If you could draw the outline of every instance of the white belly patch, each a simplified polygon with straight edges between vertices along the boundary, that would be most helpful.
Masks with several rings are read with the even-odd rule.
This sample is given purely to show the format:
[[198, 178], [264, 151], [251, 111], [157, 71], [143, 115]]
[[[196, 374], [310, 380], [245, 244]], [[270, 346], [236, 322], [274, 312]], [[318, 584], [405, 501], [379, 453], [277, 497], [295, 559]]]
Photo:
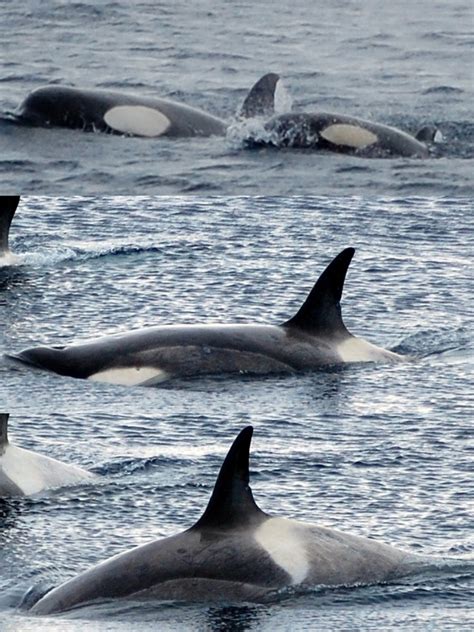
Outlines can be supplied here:
[[275, 563], [286, 571], [291, 576], [292, 584], [298, 584], [303, 582], [307, 576], [309, 569], [309, 563], [304, 540], [301, 536], [301, 526], [298, 522], [282, 518], [270, 518], [259, 527], [254, 534], [254, 538], [263, 549], [268, 553]]
[[88, 379], [92, 381], [102, 382], [129, 386], [140, 385], [150, 382], [159, 382], [168, 379], [168, 374], [160, 369], [153, 367], [148, 367], [128, 367], [108, 369], [91, 375]]
[[345, 124], [332, 124], [324, 129], [320, 134], [326, 140], [336, 145], [341, 145], [357, 149], [361, 149], [371, 145], [377, 142], [378, 138], [375, 134], [365, 129], [355, 125]]
[[358, 337], [350, 337], [338, 345], [336, 349], [342, 361], [347, 363], [354, 362], [399, 361], [403, 360], [403, 356], [376, 346]]
[[75, 484], [95, 478], [93, 474], [73, 465], [65, 464], [53, 459], [9, 444], [0, 460], [0, 466], [5, 475], [26, 495], [32, 495], [49, 488]]
[[104, 116], [104, 121], [114, 130], [128, 134], [147, 137], [156, 137], [164, 134], [170, 126], [170, 120], [158, 110], [143, 106], [128, 105], [126, 106], [116, 106], [106, 112]]

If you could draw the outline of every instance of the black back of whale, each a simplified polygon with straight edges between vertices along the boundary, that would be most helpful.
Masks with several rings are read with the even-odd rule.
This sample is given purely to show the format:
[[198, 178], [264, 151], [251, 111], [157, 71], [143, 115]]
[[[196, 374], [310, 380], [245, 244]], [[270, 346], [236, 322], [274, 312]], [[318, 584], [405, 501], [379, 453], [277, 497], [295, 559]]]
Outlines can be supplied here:
[[[261, 138], [253, 137], [246, 140], [247, 147], [269, 146], [308, 149], [325, 150], [362, 156], [381, 156], [424, 157], [429, 156], [429, 148], [417, 138], [401, 130], [390, 126], [336, 113], [318, 112], [310, 113], [306, 112], [298, 113], [294, 112], [275, 116], [265, 123], [264, 128], [265, 132]], [[376, 142], [365, 147], [358, 148], [353, 146], [348, 142], [334, 143], [323, 136], [325, 130], [336, 124], [349, 126], [370, 132], [376, 136]], [[421, 138], [432, 138], [435, 132], [426, 127], [419, 133]]]
[[11, 222], [19, 204], [20, 196], [0, 196], [0, 255], [1, 255], [9, 251], [9, 234]]
[[[320, 112], [292, 112], [275, 115], [275, 93], [277, 84], [280, 78], [276, 73], [269, 73], [256, 82], [243, 104], [241, 112], [241, 117], [271, 117], [264, 125], [263, 133], [254, 133], [245, 140], [246, 147], [274, 146], [280, 147], [326, 150], [342, 153], [350, 153], [362, 156], [392, 156], [425, 157], [429, 156], [429, 150], [425, 143], [433, 142], [437, 129], [433, 126], [425, 126], [414, 136], [396, 128], [386, 125], [369, 121], [356, 117], [336, 113]], [[324, 130], [335, 124], [346, 125], [370, 132], [375, 135], [377, 141], [366, 147], [356, 148], [349, 141], [336, 143], [324, 138]]]
[[228, 598], [251, 599], [258, 598], [276, 586], [285, 586], [291, 581], [286, 571], [276, 565], [270, 556], [251, 536], [253, 530], [270, 517], [255, 504], [249, 482], [249, 455], [253, 429], [249, 426], [241, 431], [233, 442], [222, 464], [210, 499], [204, 512], [194, 525], [180, 534], [137, 547], [106, 561], [60, 586], [44, 596], [31, 610], [37, 614], [60, 612], [96, 599], [125, 597], [149, 590], [149, 596], [157, 598], [185, 598], [222, 599]]
[[[130, 366], [156, 366], [171, 375], [187, 376], [247, 371], [260, 374], [298, 371], [338, 362], [338, 357], [333, 348], [334, 344], [351, 336], [343, 323], [340, 304], [346, 274], [355, 251], [351, 248], [346, 248], [334, 258], [321, 275], [297, 314], [280, 326], [266, 325], [196, 325], [158, 326], [97, 339], [91, 342], [63, 347], [33, 347], [11, 357], [29, 365], [53, 371], [59, 374], [84, 379], [102, 371]], [[248, 369], [244, 363], [246, 357], [250, 359]], [[311, 337], [310, 350], [307, 343], [308, 336]], [[198, 350], [194, 359], [193, 349]], [[236, 361], [236, 355], [243, 359]], [[317, 336], [321, 338], [320, 347]]]
[[[249, 426], [241, 431], [234, 441], [222, 465], [206, 510], [192, 527], [178, 534], [137, 547], [108, 559], [52, 590], [32, 606], [32, 613], [43, 615], [65, 611], [98, 600], [122, 598], [141, 600], [258, 601], [289, 585], [359, 585], [363, 583], [385, 582], [393, 578], [422, 570], [423, 566], [419, 559], [393, 547], [363, 537], [350, 535], [331, 529], [284, 519], [274, 518], [261, 510], [255, 502], [249, 483], [249, 454], [253, 428]], [[268, 521], [270, 529], [263, 536]]]
[[31, 124], [51, 126], [58, 126], [79, 129], [86, 131], [100, 131], [110, 133], [118, 133], [105, 122], [104, 117], [107, 112], [116, 106], [141, 106], [157, 110], [169, 118], [170, 124], [164, 135], [171, 137], [183, 137], [221, 135], [225, 134], [227, 125], [220, 119], [190, 106], [160, 98], [135, 96], [131, 94], [102, 90], [91, 90], [58, 86], [46, 86], [32, 91], [15, 112], [18, 118]]

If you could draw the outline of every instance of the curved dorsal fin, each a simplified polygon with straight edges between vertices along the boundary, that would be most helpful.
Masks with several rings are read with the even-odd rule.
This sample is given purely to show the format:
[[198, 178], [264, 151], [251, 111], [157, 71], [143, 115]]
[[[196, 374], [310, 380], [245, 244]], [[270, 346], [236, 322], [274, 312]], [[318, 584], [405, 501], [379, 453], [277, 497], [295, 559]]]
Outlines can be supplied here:
[[350, 335], [343, 322], [340, 304], [346, 273], [355, 252], [355, 248], [347, 248], [337, 255], [320, 276], [304, 303], [295, 316], [283, 324], [284, 327], [294, 327], [315, 334], [341, 334]]
[[9, 233], [11, 222], [19, 203], [20, 196], [0, 196], [0, 255], [7, 253], [9, 250], [8, 243]]
[[255, 503], [249, 484], [249, 452], [253, 429], [251, 425], [242, 430], [234, 441], [222, 465], [209, 502], [204, 513], [193, 528], [205, 529], [210, 528], [225, 529], [248, 525], [253, 522], [259, 521], [267, 516]]
[[274, 114], [274, 100], [277, 83], [280, 78], [276, 73], [268, 73], [259, 79], [250, 90], [241, 108], [240, 115], [243, 118], [250, 118], [258, 116], [269, 116]]
[[9, 414], [5, 413], [0, 413], [0, 454], [3, 450], [2, 449], [8, 442], [8, 424]]

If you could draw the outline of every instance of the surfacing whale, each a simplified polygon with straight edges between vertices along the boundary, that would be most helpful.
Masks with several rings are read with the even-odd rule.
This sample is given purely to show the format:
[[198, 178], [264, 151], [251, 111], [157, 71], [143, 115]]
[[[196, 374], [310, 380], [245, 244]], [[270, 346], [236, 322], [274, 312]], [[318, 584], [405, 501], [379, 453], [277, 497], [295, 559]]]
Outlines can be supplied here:
[[296, 315], [281, 325], [233, 324], [163, 325], [100, 338], [92, 341], [64, 346], [43, 346], [30, 348], [8, 357], [30, 366], [55, 372], [65, 376], [126, 385], [152, 385], [169, 378], [219, 374], [251, 374], [258, 375], [296, 372], [352, 362], [391, 362], [403, 360], [403, 356], [376, 346], [351, 334], [343, 323], [340, 304], [346, 273], [355, 251], [350, 247], [338, 254], [322, 274]]
[[10, 265], [15, 262], [15, 256], [10, 252], [9, 245], [9, 235], [11, 223], [18, 206], [20, 198], [20, 196], [0, 196], [0, 267], [4, 265]]
[[327, 150], [340, 153], [352, 154], [363, 157], [390, 157], [394, 156], [426, 158], [431, 154], [427, 143], [434, 142], [438, 130], [432, 126], [425, 126], [414, 136], [394, 127], [343, 114], [323, 112], [294, 112], [274, 114], [274, 96], [279, 77], [272, 72], [270, 81], [263, 76], [254, 87], [255, 96], [259, 95], [262, 105], [261, 109], [254, 106], [247, 111], [243, 108], [242, 115], [247, 118], [258, 117], [271, 118], [264, 120], [262, 129], [252, 133], [243, 141], [248, 148], [266, 146], [320, 150]]
[[205, 512], [193, 526], [182, 533], [137, 547], [108, 559], [52, 590], [33, 605], [31, 612], [40, 615], [60, 613], [91, 603], [110, 599], [212, 601], [263, 601], [288, 586], [354, 586], [386, 582], [425, 570], [429, 559], [362, 536], [346, 534], [337, 530], [272, 516], [261, 510], [255, 502], [249, 483], [249, 452], [253, 428], [249, 426], [243, 429], [234, 441], [222, 465], [213, 491]]
[[203, 111], [181, 103], [153, 97], [143, 97], [130, 94], [105, 90], [95, 90], [51, 85], [39, 88], [30, 93], [17, 109], [15, 115], [19, 121], [39, 126], [56, 126], [95, 132], [101, 132], [149, 137], [183, 137], [224, 135], [227, 127], [224, 121]]
[[12, 445], [8, 438], [8, 424], [9, 414], [0, 413], [0, 498], [14, 496], [28, 496], [42, 492], [48, 489], [69, 485], [73, 485], [94, 479], [95, 475], [77, 466], [63, 463], [55, 459]]
[[[228, 122], [196, 108], [170, 100], [153, 97], [144, 97], [131, 94], [105, 90], [80, 88], [50, 85], [33, 90], [15, 111], [15, 116], [18, 121], [39, 126], [59, 126], [87, 131], [148, 137], [162, 137], [225, 136], [228, 126]], [[258, 81], [249, 92], [242, 107], [241, 117], [249, 117], [261, 113], [267, 100], [273, 104], [273, 91], [276, 84], [277, 76], [270, 73]]]

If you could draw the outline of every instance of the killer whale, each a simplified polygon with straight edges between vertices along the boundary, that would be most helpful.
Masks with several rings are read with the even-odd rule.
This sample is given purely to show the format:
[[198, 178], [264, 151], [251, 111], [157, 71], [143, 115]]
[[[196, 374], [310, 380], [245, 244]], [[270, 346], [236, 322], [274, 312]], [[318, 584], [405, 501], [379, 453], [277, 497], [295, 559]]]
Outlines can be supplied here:
[[8, 426], [9, 414], [0, 413], [0, 498], [14, 496], [28, 496], [42, 492], [47, 489], [76, 484], [94, 479], [93, 474], [74, 465], [63, 463], [55, 459], [12, 445], [8, 438]]
[[[96, 132], [157, 138], [162, 137], [225, 136], [231, 125], [222, 119], [190, 106], [170, 100], [153, 97], [145, 97], [113, 91], [50, 85], [34, 89], [17, 108], [14, 114], [17, 121], [38, 126], [57, 126]], [[281, 78], [275, 73], [267, 73], [254, 84], [246, 97], [238, 115], [239, 121], [256, 117], [266, 118], [262, 130], [245, 136], [244, 145], [249, 148], [264, 146], [319, 149], [368, 157], [399, 156], [428, 157], [430, 153], [427, 144], [434, 140], [437, 130], [431, 126], [425, 126], [414, 136], [390, 126], [336, 113], [312, 112], [275, 114], [275, 94]]]
[[[228, 128], [228, 122], [201, 110], [175, 101], [154, 97], [144, 97], [126, 93], [96, 89], [85, 89], [73, 87], [50, 85], [34, 89], [15, 110], [14, 115], [17, 121], [38, 126], [51, 126], [64, 127], [86, 131], [148, 137], [163, 137], [225, 136]], [[240, 111], [240, 118], [246, 118], [273, 112], [274, 93], [279, 77], [273, 73], [269, 73], [256, 82], [247, 95]]]
[[65, 376], [126, 385], [152, 385], [171, 377], [183, 377], [216, 374], [264, 374], [296, 372], [352, 362], [399, 361], [403, 359], [401, 355], [378, 347], [350, 333], [343, 323], [340, 304], [346, 273], [355, 251], [348, 247], [337, 255], [321, 275], [296, 315], [281, 325], [243, 324], [163, 325], [100, 338], [92, 341], [64, 346], [47, 346], [33, 347], [7, 357], [33, 367], [48, 370]]
[[419, 572], [427, 568], [430, 559], [365, 537], [349, 534], [333, 529], [269, 515], [257, 506], [249, 482], [249, 454], [253, 428], [249, 425], [238, 434], [222, 464], [206, 510], [193, 526], [181, 533], [128, 550], [104, 561], [46, 593], [31, 608], [32, 614], [47, 615], [64, 612], [90, 603], [109, 599], [212, 601], [262, 601], [288, 586], [338, 585], [351, 586], [381, 583]]
[[320, 112], [310, 113], [290, 113], [274, 116], [264, 124], [264, 134], [260, 137], [248, 137], [245, 142], [249, 147], [267, 146], [321, 150], [357, 155], [363, 157], [385, 157], [392, 156], [426, 158], [431, 154], [424, 140], [432, 141], [436, 133], [435, 129], [427, 126], [422, 128], [415, 137], [401, 130], [390, 126], [340, 114]]
[[119, 92], [50, 85], [38, 88], [31, 92], [15, 111], [15, 116], [20, 121], [39, 126], [56, 126], [91, 131], [152, 137], [183, 137], [224, 135], [227, 127], [224, 121], [203, 111], [181, 103], [154, 97], [143, 97]]
[[415, 136], [394, 127], [356, 117], [336, 113], [320, 112], [292, 112], [275, 114], [274, 103], [276, 88], [280, 79], [275, 73], [261, 78], [254, 87], [250, 107], [244, 103], [241, 114], [244, 118], [261, 117], [265, 118], [262, 128], [254, 131], [244, 138], [245, 147], [254, 147], [271, 146], [279, 148], [293, 148], [321, 150], [357, 155], [363, 157], [386, 157], [393, 156], [427, 158], [430, 154], [428, 143], [434, 142], [438, 130], [433, 126], [425, 126], [419, 130]]
[[5, 265], [11, 265], [15, 260], [14, 255], [10, 252], [9, 245], [9, 235], [11, 223], [18, 206], [20, 198], [20, 196], [0, 196], [0, 266]]

